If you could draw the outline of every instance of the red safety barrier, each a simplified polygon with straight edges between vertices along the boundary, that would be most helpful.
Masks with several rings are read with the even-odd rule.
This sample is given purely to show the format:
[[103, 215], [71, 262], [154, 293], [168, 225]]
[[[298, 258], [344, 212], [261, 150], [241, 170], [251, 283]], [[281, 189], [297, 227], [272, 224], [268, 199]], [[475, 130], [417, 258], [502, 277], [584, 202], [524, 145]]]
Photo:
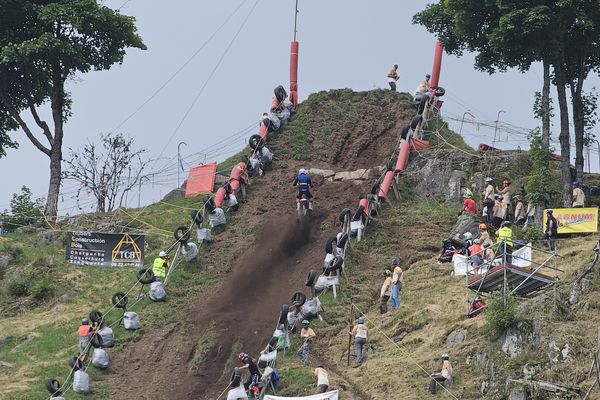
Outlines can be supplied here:
[[440, 75], [442, 58], [443, 54], [443, 46], [438, 40], [435, 45], [434, 60], [433, 66], [430, 83], [430, 87], [437, 88], [439, 84], [439, 79]]
[[420, 139], [411, 139], [411, 150], [416, 151], [420, 151], [426, 149], [429, 145], [429, 141], [424, 140]]
[[242, 183], [246, 185], [248, 184], [248, 177], [246, 171], [247, 167], [245, 163], [241, 162], [234, 166], [231, 171], [229, 182], [232, 189], [232, 192], [236, 197]]
[[364, 214], [368, 216], [369, 205], [369, 201], [365, 198], [361, 198], [359, 202], [359, 207], [362, 206], [363, 206], [363, 210]]
[[405, 168], [408, 160], [408, 158], [410, 151], [410, 141], [406, 140], [403, 140], [400, 146], [400, 149], [395, 168], [396, 173], [404, 171]]
[[394, 171], [387, 171], [384, 177], [383, 181], [380, 186], [380, 190], [379, 191], [378, 196], [381, 201], [385, 201], [388, 197], [389, 191], [393, 182], [394, 177], [395, 173]]
[[222, 208], [222, 205], [224, 200], [226, 196], [226, 192], [225, 188], [221, 187], [220, 187], [215, 194], [214, 200], [216, 208]]
[[190, 169], [188, 176], [186, 187], [185, 197], [191, 197], [201, 193], [209, 193], [213, 191], [217, 166], [216, 162], [194, 167]]
[[267, 143], [268, 139], [268, 128], [265, 124], [261, 123], [259, 127], [259, 133], [258, 133], [265, 143]]
[[291, 42], [290, 67], [290, 93], [289, 97], [290, 101], [294, 106], [295, 109], [298, 104], [298, 62], [299, 46], [299, 42], [295, 41]]

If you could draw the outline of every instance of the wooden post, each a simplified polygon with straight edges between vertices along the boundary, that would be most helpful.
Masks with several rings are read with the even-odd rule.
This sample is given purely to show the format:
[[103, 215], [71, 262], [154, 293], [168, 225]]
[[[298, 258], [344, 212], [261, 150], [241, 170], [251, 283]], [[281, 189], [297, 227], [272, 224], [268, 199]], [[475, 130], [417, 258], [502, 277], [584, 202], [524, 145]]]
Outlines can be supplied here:
[[[348, 345], [347, 364], [347, 366], [350, 366], [350, 355], [352, 339], [352, 335], [350, 334], [349, 333]], [[349, 332], [351, 332], [353, 323], [353, 306], [351, 303], [350, 309], [349, 328]]]
[[336, 286], [338, 285], [333, 284], [332, 287], [334, 299], [337, 299], [337, 291]]

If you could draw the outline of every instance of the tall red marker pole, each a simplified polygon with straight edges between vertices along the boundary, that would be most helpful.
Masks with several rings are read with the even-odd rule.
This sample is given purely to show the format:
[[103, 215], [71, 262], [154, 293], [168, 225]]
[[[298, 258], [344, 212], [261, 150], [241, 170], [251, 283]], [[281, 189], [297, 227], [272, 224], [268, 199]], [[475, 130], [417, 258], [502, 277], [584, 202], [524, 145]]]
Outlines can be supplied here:
[[290, 66], [290, 94], [289, 99], [296, 109], [298, 102], [298, 63], [299, 43], [296, 39], [297, 27], [298, 3], [298, 0], [296, 0], [295, 14], [294, 25], [294, 33], [293, 40], [291, 43]]
[[431, 76], [430, 87], [433, 88], [437, 88], [439, 84], [439, 80], [443, 53], [443, 45], [437, 40], [435, 47], [434, 60], [432, 72]]

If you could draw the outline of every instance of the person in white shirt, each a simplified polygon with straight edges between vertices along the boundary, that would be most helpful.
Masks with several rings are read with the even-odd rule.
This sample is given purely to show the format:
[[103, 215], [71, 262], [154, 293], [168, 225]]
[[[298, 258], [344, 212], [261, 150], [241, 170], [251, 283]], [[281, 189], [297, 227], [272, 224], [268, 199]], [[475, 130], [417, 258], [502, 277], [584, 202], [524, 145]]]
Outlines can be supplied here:
[[328, 391], [329, 385], [328, 372], [324, 369], [323, 365], [319, 365], [314, 369], [314, 374], [317, 379], [317, 389], [318, 393], [324, 393]]
[[579, 186], [579, 182], [575, 181], [573, 184], [572, 205], [573, 208], [583, 208], [585, 204], [585, 195], [583, 191]]

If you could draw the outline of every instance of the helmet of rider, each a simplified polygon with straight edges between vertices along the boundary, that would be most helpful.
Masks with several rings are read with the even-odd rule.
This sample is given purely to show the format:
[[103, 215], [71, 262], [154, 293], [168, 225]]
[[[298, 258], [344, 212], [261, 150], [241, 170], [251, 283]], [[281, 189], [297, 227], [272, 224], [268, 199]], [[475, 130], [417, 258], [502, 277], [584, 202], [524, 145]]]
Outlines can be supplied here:
[[244, 353], [240, 353], [238, 357], [241, 361], [243, 361], [247, 359], [249, 357], [248, 354]]
[[493, 177], [487, 177], [485, 180], [485, 182], [490, 183], [488, 182], [493, 182], [494, 178], [493, 180]]
[[579, 182], [576, 180], [577, 181], [573, 181], [572, 184], [573, 187], [577, 187], [579, 186]]
[[307, 326], [309, 325], [309, 321], [307, 320], [303, 320], [302, 323], [303, 326]]
[[159, 257], [162, 258], [163, 258], [167, 257], [167, 253], [164, 251], [160, 251], [159, 253]]
[[483, 223], [482, 223], [480, 224], [479, 225], [479, 229], [482, 230], [487, 230], [487, 225]]
[[398, 258], [394, 257], [393, 259], [392, 257], [391, 264], [392, 266], [396, 266], [399, 265], [399, 261]]
[[88, 318], [84, 318], [81, 320], [81, 324], [84, 325], [89, 325], [90, 323], [89, 319]]
[[464, 234], [462, 235], [464, 239], [468, 240], [472, 239], [472, 233], [470, 232], [464, 232], [466, 233], [462, 233]]
[[364, 324], [365, 320], [364, 317], [360, 316], [359, 318], [358, 316], [357, 323], [360, 324]]
[[448, 354], [444, 354], [441, 356], [442, 360], [449, 360], [449, 356]]
[[308, 173], [306, 169], [304, 168], [300, 168], [298, 172], [299, 175], [307, 175]]
[[547, 214], [553, 214], [553, 209], [547, 209]]

